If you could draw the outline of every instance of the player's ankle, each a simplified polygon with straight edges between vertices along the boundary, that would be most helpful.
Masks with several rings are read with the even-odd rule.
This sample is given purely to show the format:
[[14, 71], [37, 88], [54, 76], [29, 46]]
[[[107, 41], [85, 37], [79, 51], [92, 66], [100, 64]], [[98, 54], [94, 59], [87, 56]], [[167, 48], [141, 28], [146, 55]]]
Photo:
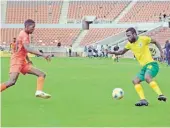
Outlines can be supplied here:
[[42, 91], [41, 90], [37, 90], [36, 93], [42, 93]]

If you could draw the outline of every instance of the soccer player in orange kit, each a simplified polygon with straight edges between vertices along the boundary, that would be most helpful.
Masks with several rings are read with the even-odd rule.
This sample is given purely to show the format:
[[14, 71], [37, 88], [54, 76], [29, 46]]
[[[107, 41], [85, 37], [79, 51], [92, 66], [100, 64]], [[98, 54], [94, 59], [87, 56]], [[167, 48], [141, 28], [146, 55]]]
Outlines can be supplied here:
[[9, 80], [1, 84], [1, 92], [14, 85], [15, 85], [16, 82], [20, 73], [24, 74], [29, 74], [37, 76], [37, 89], [35, 95], [36, 97], [40, 97], [46, 99], [50, 98], [52, 96], [42, 91], [46, 74], [38, 69], [32, 66], [32, 64], [28, 57], [27, 53], [30, 53], [44, 57], [47, 61], [50, 61], [51, 57], [50, 55], [45, 55], [45, 54], [35, 50], [30, 47], [29, 33], [30, 34], [32, 34], [35, 28], [35, 23], [33, 20], [29, 19], [27, 20], [26, 20], [24, 24], [25, 26], [24, 30], [20, 31], [20, 32], [17, 38], [16, 44], [16, 48], [14, 52], [13, 54], [12, 52], [10, 63], [10, 76]]

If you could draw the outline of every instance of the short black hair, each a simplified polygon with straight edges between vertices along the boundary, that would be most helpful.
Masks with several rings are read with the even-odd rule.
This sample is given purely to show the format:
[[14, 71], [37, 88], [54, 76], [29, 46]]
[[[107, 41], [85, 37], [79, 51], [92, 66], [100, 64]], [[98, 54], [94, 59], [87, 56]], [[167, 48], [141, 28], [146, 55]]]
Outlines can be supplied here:
[[166, 40], [166, 43], [169, 43], [169, 40]]
[[119, 50], [119, 46], [115, 46], [113, 50], [116, 51], [118, 51]]
[[31, 19], [27, 19], [24, 23], [24, 25], [25, 27], [30, 25], [35, 24], [35, 21]]
[[61, 45], [60, 41], [57, 45], [59, 48]]
[[127, 29], [126, 32], [127, 32], [131, 31], [133, 35], [134, 33], [137, 34], [136, 30], [134, 29], [136, 28], [131, 27]]
[[39, 50], [39, 52], [44, 53], [43, 50]]

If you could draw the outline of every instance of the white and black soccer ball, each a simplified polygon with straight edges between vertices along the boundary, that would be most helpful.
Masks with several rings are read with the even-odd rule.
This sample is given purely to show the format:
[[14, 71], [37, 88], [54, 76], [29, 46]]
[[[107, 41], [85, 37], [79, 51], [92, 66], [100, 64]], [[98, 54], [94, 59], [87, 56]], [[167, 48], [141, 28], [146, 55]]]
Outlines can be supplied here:
[[114, 90], [113, 88], [112, 95], [113, 98], [118, 100], [123, 98], [124, 97], [124, 93], [123, 89], [119, 88], [115, 88]]

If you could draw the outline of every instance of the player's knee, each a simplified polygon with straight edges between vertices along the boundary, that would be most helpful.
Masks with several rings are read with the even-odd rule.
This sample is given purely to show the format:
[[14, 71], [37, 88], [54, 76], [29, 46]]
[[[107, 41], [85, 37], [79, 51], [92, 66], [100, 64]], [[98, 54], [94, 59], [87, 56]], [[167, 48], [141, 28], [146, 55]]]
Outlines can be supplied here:
[[9, 86], [11, 86], [15, 85], [16, 81], [14, 80], [10, 80], [9, 82]]
[[46, 75], [43, 71], [42, 73], [39, 74], [39, 77], [44, 77], [45, 79]]
[[148, 76], [145, 76], [145, 80], [148, 84], [149, 83], [152, 81], [152, 78]]
[[133, 79], [132, 82], [134, 85], [139, 84], [141, 82], [139, 80], [135, 79]]

